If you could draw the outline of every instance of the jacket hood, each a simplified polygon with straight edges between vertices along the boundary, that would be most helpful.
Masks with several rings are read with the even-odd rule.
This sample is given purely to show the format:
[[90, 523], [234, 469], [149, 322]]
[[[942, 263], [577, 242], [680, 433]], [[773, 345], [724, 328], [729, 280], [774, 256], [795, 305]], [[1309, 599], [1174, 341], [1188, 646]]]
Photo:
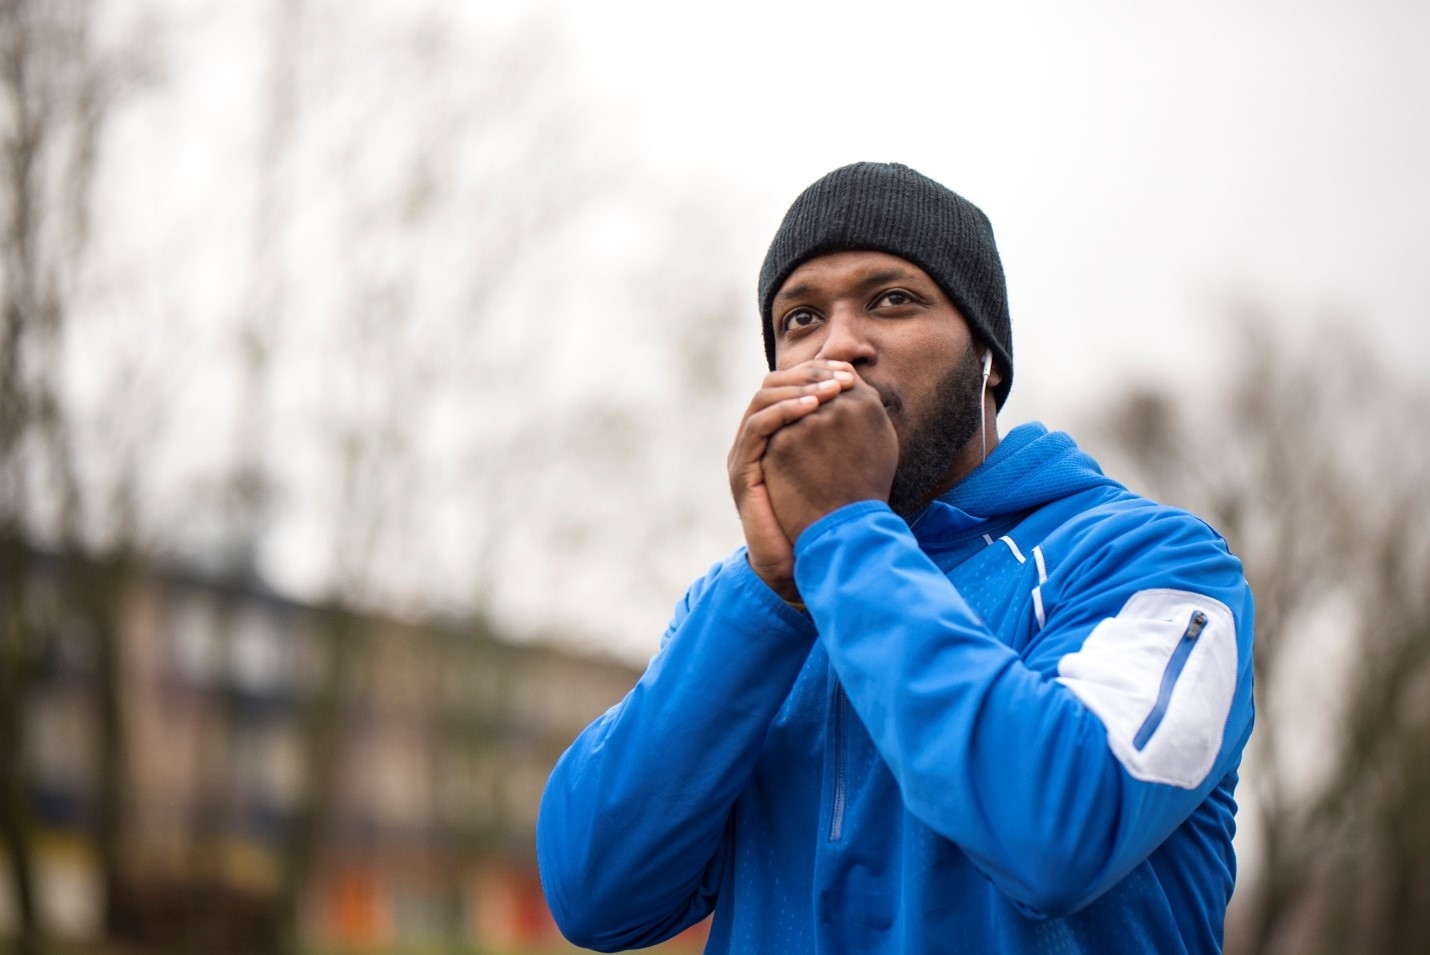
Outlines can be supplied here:
[[1106, 476], [1093, 458], [1079, 448], [1070, 436], [1062, 432], [1050, 432], [1040, 423], [1033, 422], [1017, 426], [1005, 436], [984, 463], [929, 506], [915, 522], [930, 530], [935, 526], [952, 527], [1022, 513], [1067, 496], [1097, 487], [1123, 487], [1118, 482]]

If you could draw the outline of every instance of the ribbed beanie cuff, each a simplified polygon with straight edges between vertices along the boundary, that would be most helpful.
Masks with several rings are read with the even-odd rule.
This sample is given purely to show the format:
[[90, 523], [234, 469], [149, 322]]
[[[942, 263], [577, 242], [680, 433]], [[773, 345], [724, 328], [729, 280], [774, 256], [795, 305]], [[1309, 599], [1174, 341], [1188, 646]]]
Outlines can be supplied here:
[[993, 389], [997, 407], [1002, 408], [1011, 386], [1013, 371], [1011, 330], [1004, 275], [989, 220], [981, 210], [946, 187], [901, 164], [865, 163], [838, 168], [808, 187], [793, 203], [776, 233], [760, 271], [758, 293], [767, 358], [771, 370], [776, 366], [771, 304], [778, 291], [795, 268], [814, 257], [839, 251], [862, 250], [890, 253], [918, 266], [938, 284], [968, 323], [977, 341], [990, 347], [1003, 378]]

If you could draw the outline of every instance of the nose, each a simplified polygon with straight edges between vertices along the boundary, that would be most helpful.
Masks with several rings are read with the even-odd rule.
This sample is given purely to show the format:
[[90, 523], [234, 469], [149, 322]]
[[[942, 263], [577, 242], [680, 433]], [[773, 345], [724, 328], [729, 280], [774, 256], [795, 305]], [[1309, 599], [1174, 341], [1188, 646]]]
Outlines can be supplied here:
[[863, 366], [873, 363], [877, 353], [868, 335], [867, 324], [855, 310], [842, 308], [834, 311], [827, 319], [826, 332], [816, 358], [843, 361], [856, 366]]

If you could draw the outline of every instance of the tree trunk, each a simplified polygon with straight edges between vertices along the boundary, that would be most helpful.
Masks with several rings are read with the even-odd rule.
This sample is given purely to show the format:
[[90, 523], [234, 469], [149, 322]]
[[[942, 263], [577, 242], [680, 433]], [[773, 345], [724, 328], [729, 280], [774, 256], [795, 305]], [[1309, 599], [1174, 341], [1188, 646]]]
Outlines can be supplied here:
[[298, 802], [280, 850], [280, 888], [278, 906], [280, 953], [294, 955], [302, 949], [300, 935], [301, 903], [313, 877], [323, 841], [336, 801], [336, 787], [342, 739], [342, 717], [354, 664], [361, 651], [361, 634], [352, 617], [339, 609], [325, 611], [319, 633], [326, 659], [303, 718], [301, 742], [306, 770]]
[[22, 545], [13, 532], [0, 535], [0, 617], [0, 691], [0, 834], [4, 837], [16, 918], [15, 955], [38, 955], [43, 932], [37, 904], [32, 847], [33, 826], [30, 811], [31, 783], [24, 736], [25, 706], [30, 687], [32, 645], [23, 606], [25, 557]]
[[91, 579], [82, 598], [88, 611], [95, 644], [95, 692], [97, 737], [94, 838], [104, 892], [104, 928], [110, 936], [123, 920], [123, 912], [116, 911], [126, 896], [121, 885], [125, 873], [122, 836], [128, 793], [126, 735], [122, 699], [124, 673], [121, 640], [123, 605], [130, 564], [129, 554], [122, 547], [90, 570]]

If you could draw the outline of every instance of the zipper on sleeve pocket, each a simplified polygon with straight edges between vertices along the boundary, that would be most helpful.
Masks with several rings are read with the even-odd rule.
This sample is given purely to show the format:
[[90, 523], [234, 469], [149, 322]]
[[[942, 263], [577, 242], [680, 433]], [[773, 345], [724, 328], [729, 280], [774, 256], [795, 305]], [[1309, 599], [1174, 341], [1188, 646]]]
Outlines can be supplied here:
[[1165, 715], [1173, 691], [1197, 638], [1208, 624], [1208, 618], [1202, 610], [1195, 610], [1192, 615], [1168, 662], [1163, 674], [1157, 698], [1152, 709], [1144, 721], [1133, 740], [1134, 750], [1142, 751], [1160, 725]]
[[834, 710], [834, 744], [835, 748], [834, 787], [831, 811], [831, 819], [828, 839], [832, 842], [841, 840], [846, 799], [845, 764], [845, 727], [847, 702], [842, 686], [836, 683]]

